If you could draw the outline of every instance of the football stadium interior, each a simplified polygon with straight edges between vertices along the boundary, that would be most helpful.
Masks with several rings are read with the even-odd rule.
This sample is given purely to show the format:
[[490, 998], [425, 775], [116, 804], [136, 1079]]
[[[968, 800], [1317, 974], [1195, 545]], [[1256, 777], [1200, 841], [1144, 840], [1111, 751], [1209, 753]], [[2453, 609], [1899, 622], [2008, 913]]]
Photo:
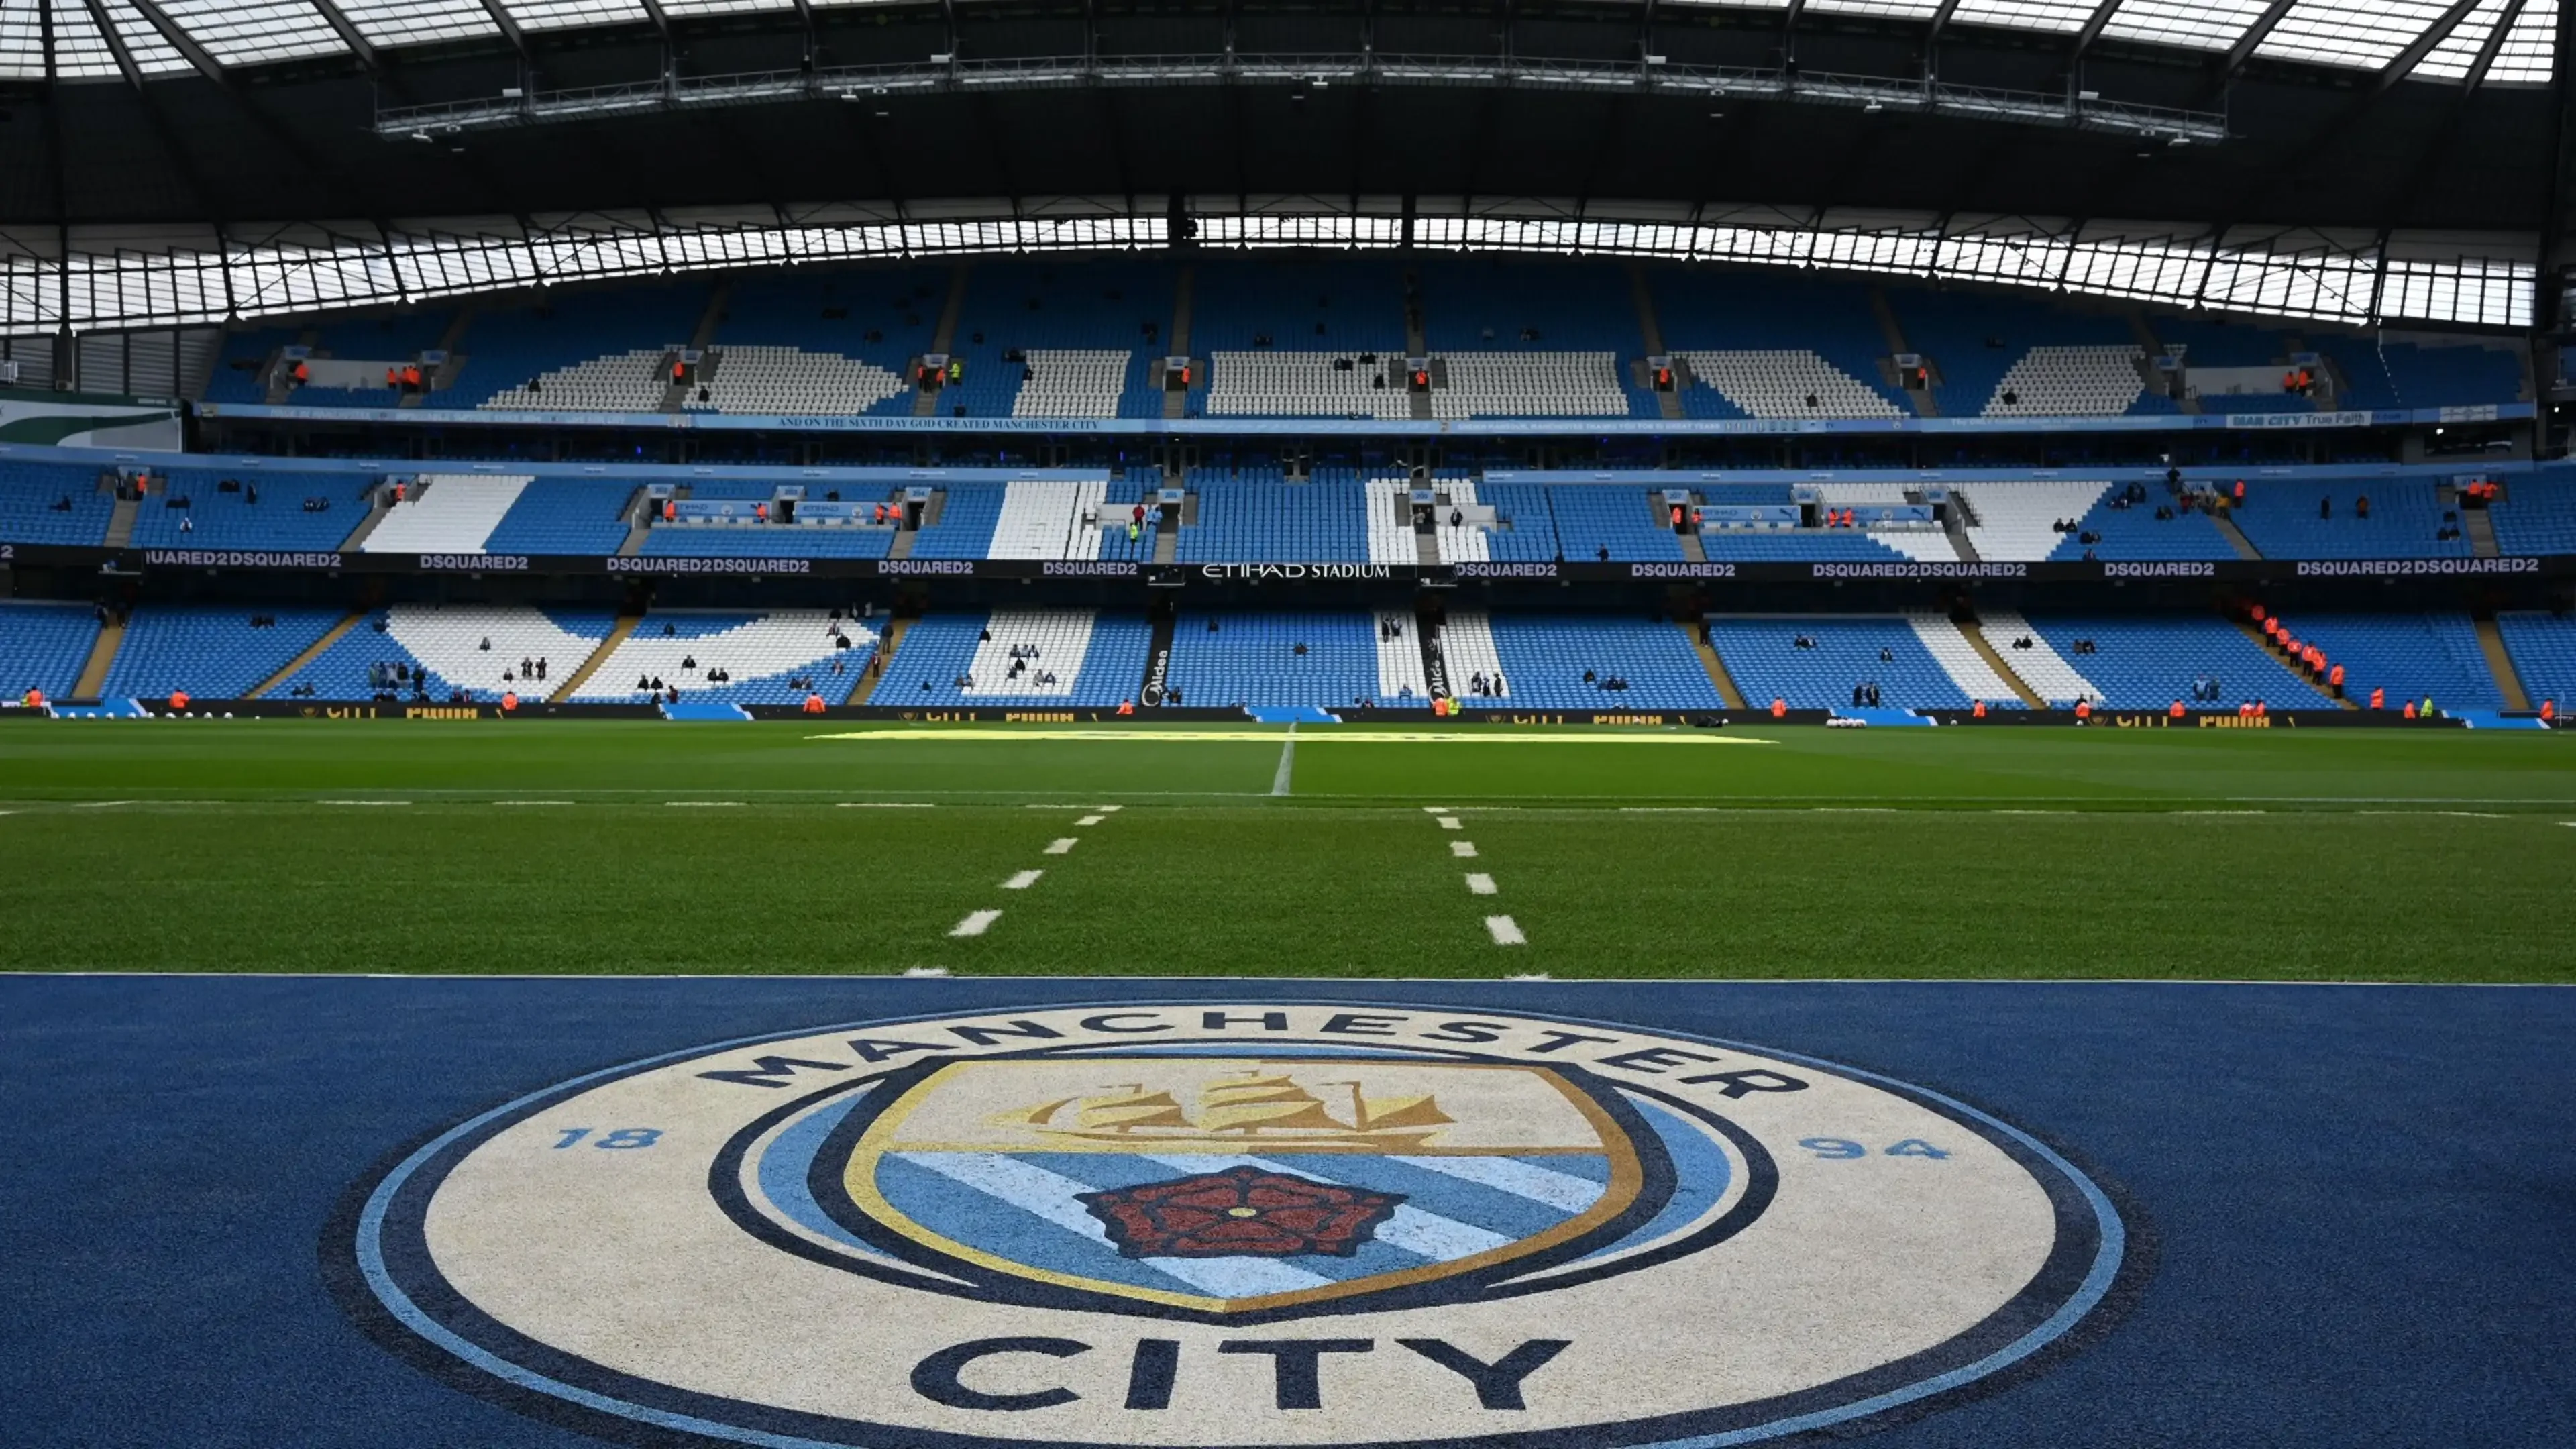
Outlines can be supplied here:
[[40, 1446], [750, 1445], [773, 1449], [1698, 1449], [1869, 1436], [1902, 1449], [2576, 1444], [2565, 1124], [2576, 972], [2576, 13], [2538, 0], [0, 0], [0, 1047], [2, 1441]]

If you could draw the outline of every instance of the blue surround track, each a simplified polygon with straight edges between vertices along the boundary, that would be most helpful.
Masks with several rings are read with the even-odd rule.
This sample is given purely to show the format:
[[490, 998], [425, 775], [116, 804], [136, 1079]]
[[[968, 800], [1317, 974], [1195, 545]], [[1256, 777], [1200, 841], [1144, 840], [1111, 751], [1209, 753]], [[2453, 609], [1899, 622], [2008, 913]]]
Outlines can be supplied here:
[[877, 1017], [1095, 1001], [1230, 999], [1381, 1001], [1625, 1020], [1811, 1055], [1911, 1082], [2002, 1115], [2069, 1154], [2120, 1200], [2145, 1265], [2110, 1312], [2040, 1371], [1881, 1428], [1870, 1442], [1900, 1449], [2576, 1444], [2576, 1172], [2565, 1101], [2576, 1076], [2576, 992], [2569, 989], [2001, 983], [1585, 984], [812, 980], [544, 980], [17, 977], [0, 979], [0, 1147], [0, 1394], [9, 1445], [575, 1448], [600, 1442], [452, 1387], [371, 1341], [334, 1300], [322, 1243], [352, 1194], [409, 1146], [488, 1107], [601, 1067], [722, 1040]]

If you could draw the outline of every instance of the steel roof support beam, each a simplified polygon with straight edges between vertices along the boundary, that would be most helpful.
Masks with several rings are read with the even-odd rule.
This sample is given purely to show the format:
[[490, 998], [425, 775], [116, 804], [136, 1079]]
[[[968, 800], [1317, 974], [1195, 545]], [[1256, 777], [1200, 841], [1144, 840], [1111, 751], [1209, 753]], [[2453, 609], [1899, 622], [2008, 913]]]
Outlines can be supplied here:
[[481, 0], [482, 7], [518, 56], [523, 67], [532, 67], [532, 55], [525, 34], [501, 0]]
[[[2483, 44], [2443, 118], [2383, 207], [2382, 237], [2403, 222], [2403, 208], [2428, 185], [2439, 162], [2447, 155], [2474, 98], [2492, 67], [2507, 36], [2528, 0], [2506, 0], [2505, 7]], [[2383, 254], [2381, 265], [2383, 280], [2386, 260]]]
[[2576, 164], [2576, 82], [2571, 82], [2571, 70], [2576, 70], [2576, 6], [2561, 1], [2552, 51], [2553, 67], [2551, 86], [2554, 132], [2547, 153], [2541, 250], [2535, 318], [2542, 328], [2566, 332], [2576, 319], [2559, 314], [2560, 271], [2571, 261], [2569, 204], [2576, 191], [2568, 174], [2571, 164]]
[[129, 0], [134, 6], [192, 66], [208, 79], [229, 90], [231, 85], [229, 72], [159, 5], [158, 0]]
[[2455, 0], [2452, 5], [2378, 73], [2372, 91], [2374, 97], [2385, 92], [2407, 76], [2439, 45], [2445, 40], [2479, 7], [2483, 0]]
[[2361, 122], [2376, 104], [2481, 4], [2483, 0], [2455, 0], [2451, 6], [2330, 117], [2272, 165], [2263, 169], [2238, 193], [2225, 215], [2241, 220], [2254, 200], [2273, 193], [2282, 180], [2307, 168], [2326, 146]]
[[2100, 0], [2074, 39], [2070, 61], [2070, 71], [2079, 62], [2100, 37], [2108, 23], [2120, 7], [2124, 0]]
[[2251, 59], [2259, 46], [2277, 26], [2297, 0], [2272, 0], [2265, 9], [2240, 36], [2227, 52], [2220, 67], [2221, 80], [2231, 79], [2240, 72]]
[[380, 68], [376, 48], [341, 10], [335, 0], [308, 0], [339, 35], [361, 67], [371, 72]]
[[173, 170], [196, 202], [198, 209], [220, 228], [223, 211], [213, 192], [205, 184], [191, 156], [185, 151], [154, 92], [148, 86], [122, 35], [117, 31], [100, 0], [84, 0], [90, 17], [101, 33], [119, 71], [135, 93], [150, 132], [169, 159]]

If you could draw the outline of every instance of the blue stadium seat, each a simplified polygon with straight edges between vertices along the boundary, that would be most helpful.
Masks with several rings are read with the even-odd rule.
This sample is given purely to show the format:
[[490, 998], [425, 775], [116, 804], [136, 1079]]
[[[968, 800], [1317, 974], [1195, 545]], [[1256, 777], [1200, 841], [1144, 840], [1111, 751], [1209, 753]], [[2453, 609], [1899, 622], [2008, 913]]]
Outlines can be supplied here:
[[1182, 704], [1194, 707], [1230, 706], [1339, 708], [1379, 698], [1379, 673], [1372, 615], [1358, 612], [1210, 613], [1184, 609], [1178, 617], [1168, 682], [1183, 693]]
[[60, 700], [70, 693], [97, 639], [99, 627], [93, 607], [81, 604], [0, 601], [0, 697], [16, 703], [30, 688], [40, 690], [48, 700]]
[[[102, 699], [163, 698], [182, 688], [199, 700], [244, 699], [348, 615], [339, 608], [214, 607], [178, 605], [145, 605], [133, 611], [102, 690]], [[273, 624], [253, 626], [253, 618], [274, 620]]]
[[2576, 616], [2535, 612], [2501, 612], [2497, 617], [2498, 628], [2525, 691], [2535, 709], [2544, 701], [2554, 701], [2561, 718], [2576, 705]]
[[[1855, 686], [1874, 684], [1880, 689], [1879, 707], [1894, 709], [1966, 709], [1973, 704], [1904, 619], [1893, 617], [1709, 617], [1710, 642], [1750, 706], [1765, 709], [1775, 698], [1796, 709], [1850, 709]], [[1813, 648], [1799, 648], [1796, 641], [1801, 635], [1814, 641]]]
[[[1623, 615], [1496, 612], [1490, 622], [1496, 653], [1508, 691], [1501, 701], [1467, 701], [1548, 710], [1723, 710], [1725, 706], [1689, 638], [1675, 624]], [[1607, 687], [1614, 680], [1625, 681], [1626, 688]], [[1464, 681], [1452, 679], [1452, 688], [1463, 688]]]
[[0, 541], [67, 546], [95, 546], [103, 541], [116, 504], [112, 494], [99, 491], [97, 465], [53, 464], [0, 461]]
[[[2118, 709], [2164, 709], [2178, 699], [2189, 704], [2193, 681], [2205, 676], [2218, 682], [2219, 700], [2196, 706], [2203, 709], [2259, 701], [2276, 708], [2325, 708], [2332, 701], [2297, 676], [2227, 619], [2205, 616], [2092, 615], [2033, 615], [2029, 619], [2034, 630], [2101, 692], [2097, 702]], [[2078, 640], [2092, 641], [2093, 653], [2078, 651]]]
[[[925, 615], [912, 624], [868, 702], [881, 705], [953, 705], [991, 707], [1111, 707], [1138, 696], [1151, 643], [1151, 625], [1139, 616], [1069, 610], [1005, 611], [1004, 622], [985, 611]], [[1041, 692], [1013, 692], [1005, 661], [976, 662], [987, 631], [1004, 647], [1019, 636], [1046, 642], [1029, 669], [1056, 673], [1061, 685]], [[1079, 655], [1053, 644], [1056, 639], [1078, 640]], [[971, 689], [958, 681], [976, 679]]]

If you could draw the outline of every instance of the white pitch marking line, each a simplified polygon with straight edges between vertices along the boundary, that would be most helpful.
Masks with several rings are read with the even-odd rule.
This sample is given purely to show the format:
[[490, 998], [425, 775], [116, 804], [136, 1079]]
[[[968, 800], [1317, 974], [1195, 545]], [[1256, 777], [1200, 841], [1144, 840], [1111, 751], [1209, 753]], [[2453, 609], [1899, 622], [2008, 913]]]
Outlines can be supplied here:
[[1526, 937], [1510, 915], [1497, 915], [1485, 917], [1485, 925], [1495, 944], [1508, 946], [1526, 944]]
[[1101, 824], [1105, 817], [1097, 814], [1082, 816], [1074, 823], [1078, 828], [1095, 826]]
[[884, 808], [889, 809], [936, 808], [932, 802], [887, 802], [865, 801], [836, 802], [838, 808]]
[[1452, 807], [1442, 806], [1426, 806], [1422, 809], [1428, 814], [1439, 815], [1449, 813]]
[[107, 808], [134, 804], [139, 802], [132, 800], [109, 800], [107, 801], [75, 802], [74, 808]]
[[1508, 975], [1503, 979], [1509, 982], [1544, 982], [1552, 979], [1548, 973], [1521, 973]]
[[1440, 828], [1453, 831], [1463, 829], [1463, 823], [1458, 817], [1452, 816], [1437, 817], [1437, 823]]
[[1473, 858], [1477, 856], [1477, 850], [1473, 842], [1462, 840], [1450, 842], [1450, 846], [1453, 856], [1459, 858]]
[[1104, 804], [1093, 808], [1102, 813], [1114, 813], [1123, 809], [1123, 805], [1115, 804]]
[[1024, 890], [1036, 884], [1044, 874], [1043, 870], [1025, 870], [1016, 873], [1000, 885], [1003, 890]]
[[1497, 893], [1497, 887], [1492, 875], [1483, 873], [1470, 873], [1465, 876], [1466, 887], [1474, 894], [1491, 896]]
[[1044, 848], [1043, 853], [1060, 856], [1068, 854], [1078, 842], [1078, 837], [1057, 838]]
[[335, 806], [406, 806], [413, 803], [407, 800], [359, 799], [330, 799], [316, 801], [317, 804]]
[[900, 974], [907, 978], [944, 978], [951, 975], [947, 967], [909, 967]]
[[677, 808], [717, 808], [740, 807], [743, 802], [735, 801], [709, 801], [683, 800], [683, 801], [665, 801], [665, 806]]
[[568, 800], [505, 799], [491, 801], [494, 806], [573, 806], [576, 802]]
[[997, 909], [971, 911], [947, 934], [952, 937], [975, 937], [983, 935], [1003, 913]]

